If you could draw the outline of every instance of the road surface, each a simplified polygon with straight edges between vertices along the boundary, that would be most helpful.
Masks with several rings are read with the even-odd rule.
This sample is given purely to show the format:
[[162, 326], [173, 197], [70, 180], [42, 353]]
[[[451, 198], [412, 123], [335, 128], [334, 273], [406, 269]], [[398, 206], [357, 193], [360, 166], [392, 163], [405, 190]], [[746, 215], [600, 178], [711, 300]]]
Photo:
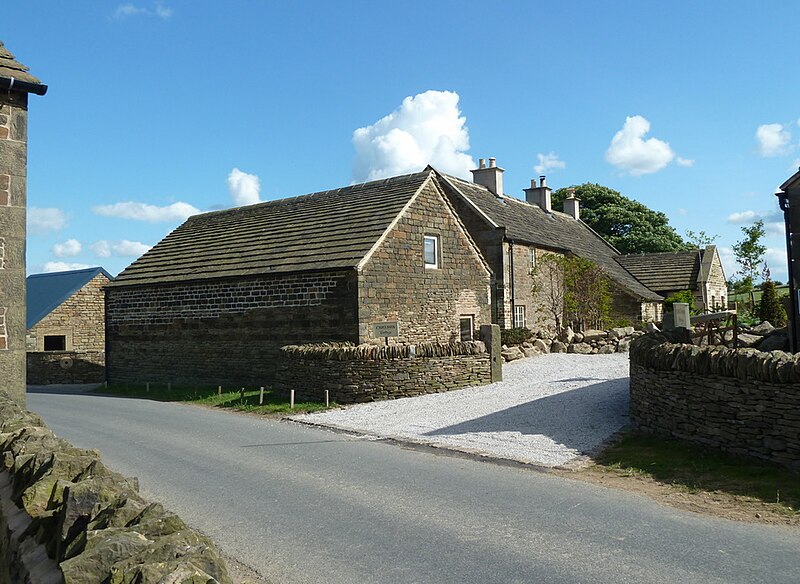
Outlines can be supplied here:
[[634, 495], [555, 477], [527, 468], [482, 462], [278, 421], [191, 406], [78, 394], [28, 393], [28, 408], [41, 414], [55, 432], [80, 447], [99, 448], [108, 467], [139, 478], [143, 494], [166, 505], [194, 527], [209, 534], [223, 550], [275, 583], [385, 584], [432, 583], [665, 583], [800, 583], [800, 536], [796, 530], [731, 522], [675, 510]]

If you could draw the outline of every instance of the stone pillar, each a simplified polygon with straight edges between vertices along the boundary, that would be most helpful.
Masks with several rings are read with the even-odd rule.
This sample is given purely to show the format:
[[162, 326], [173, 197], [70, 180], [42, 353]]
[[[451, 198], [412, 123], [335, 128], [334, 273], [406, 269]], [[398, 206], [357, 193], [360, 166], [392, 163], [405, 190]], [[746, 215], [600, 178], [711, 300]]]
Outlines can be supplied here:
[[480, 326], [480, 338], [485, 344], [490, 355], [491, 369], [491, 383], [502, 381], [502, 369], [503, 359], [501, 353], [501, 330], [499, 325], [494, 324]]
[[0, 91], [0, 384], [15, 400], [24, 405], [26, 377], [26, 349], [25, 344], [26, 322], [25, 258], [26, 212], [27, 117], [27, 93], [12, 91]]

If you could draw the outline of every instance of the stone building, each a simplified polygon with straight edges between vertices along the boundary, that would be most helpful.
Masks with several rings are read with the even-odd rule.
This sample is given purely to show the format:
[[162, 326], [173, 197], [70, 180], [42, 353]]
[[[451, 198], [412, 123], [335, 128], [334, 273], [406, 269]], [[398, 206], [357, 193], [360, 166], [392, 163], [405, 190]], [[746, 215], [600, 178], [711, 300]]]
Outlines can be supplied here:
[[24, 403], [26, 379], [25, 324], [25, 280], [26, 194], [27, 172], [27, 106], [29, 93], [44, 95], [48, 88], [22, 66], [0, 41], [0, 379], [13, 398]]
[[113, 279], [102, 267], [78, 270], [30, 275], [27, 279], [27, 332], [26, 337], [28, 382], [33, 384], [102, 382], [105, 357], [105, 314], [104, 287]]
[[705, 312], [710, 312], [727, 309], [728, 296], [727, 281], [716, 245], [709, 245], [704, 248], [690, 251], [622, 255], [616, 258], [619, 263], [645, 285], [665, 297], [682, 290], [690, 290], [693, 294], [695, 308]]
[[479, 169], [473, 170], [473, 182], [440, 174], [445, 192], [486, 259], [494, 275], [492, 283], [492, 320], [504, 328], [524, 326], [533, 330], [552, 327], [553, 323], [541, 297], [534, 297], [535, 278], [534, 268], [544, 253], [568, 254], [591, 260], [605, 271], [612, 283], [612, 316], [633, 322], [658, 320], [661, 316], [662, 296], [645, 286], [615, 260], [620, 253], [598, 234], [580, 220], [579, 201], [574, 197], [566, 199], [564, 213], [551, 208], [551, 192], [543, 176], [539, 187], [533, 180], [530, 188], [525, 190], [525, 201], [506, 195], [503, 190], [503, 170], [490, 157], [488, 167], [482, 158]]
[[307, 195], [193, 216], [125, 270], [106, 288], [107, 330], [107, 374], [109, 382], [163, 382], [207, 384], [263, 384], [273, 378], [280, 346], [327, 341], [386, 342], [374, 325], [397, 323], [397, 334], [387, 342], [416, 343], [470, 339], [480, 325], [490, 323], [490, 270], [442, 191], [441, 180], [434, 170]]

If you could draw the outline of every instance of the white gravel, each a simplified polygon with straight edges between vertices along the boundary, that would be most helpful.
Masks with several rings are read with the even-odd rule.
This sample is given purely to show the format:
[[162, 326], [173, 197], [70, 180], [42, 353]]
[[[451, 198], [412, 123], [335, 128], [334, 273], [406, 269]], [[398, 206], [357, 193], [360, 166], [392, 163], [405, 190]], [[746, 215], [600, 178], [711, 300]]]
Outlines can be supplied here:
[[295, 420], [376, 437], [396, 439], [550, 467], [562, 465], [578, 457], [592, 452], [628, 422], [629, 363], [627, 354], [594, 355], [548, 354], [504, 364], [503, 382], [438, 394], [354, 405], [326, 412], [293, 416]]

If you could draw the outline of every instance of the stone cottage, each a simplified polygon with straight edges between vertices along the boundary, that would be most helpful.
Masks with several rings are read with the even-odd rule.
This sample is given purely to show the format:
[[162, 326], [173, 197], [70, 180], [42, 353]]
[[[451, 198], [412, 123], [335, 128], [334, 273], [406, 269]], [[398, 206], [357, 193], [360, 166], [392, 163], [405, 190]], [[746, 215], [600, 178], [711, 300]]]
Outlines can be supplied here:
[[566, 199], [564, 213], [551, 208], [551, 191], [544, 176], [537, 187], [535, 179], [525, 191], [525, 201], [506, 195], [503, 190], [503, 169], [497, 166], [495, 159], [490, 158], [488, 164], [481, 158], [479, 168], [473, 171], [473, 182], [445, 175], [439, 175], [445, 192], [489, 264], [494, 276], [492, 283], [492, 320], [503, 328], [526, 327], [533, 330], [553, 325], [542, 305], [542, 298], [534, 298], [535, 267], [542, 254], [550, 253], [575, 255], [592, 261], [605, 270], [612, 283], [612, 316], [633, 322], [660, 320], [662, 296], [645, 286], [615, 260], [620, 253], [581, 220], [578, 198]]
[[103, 382], [104, 376], [105, 348], [105, 313], [104, 288], [113, 278], [101, 266], [87, 269], [30, 275], [27, 279], [27, 331], [26, 338], [28, 383], [34, 384]]
[[682, 290], [690, 290], [693, 294], [695, 308], [704, 312], [710, 312], [727, 309], [728, 294], [726, 277], [716, 245], [709, 245], [704, 248], [690, 251], [622, 255], [615, 258], [619, 263], [645, 285], [665, 297]]
[[26, 219], [27, 149], [27, 106], [29, 93], [44, 95], [48, 88], [22, 66], [0, 41], [0, 376], [4, 386], [13, 398], [24, 403], [26, 378], [25, 321], [25, 277], [26, 273], [25, 254]]
[[263, 384], [273, 377], [281, 345], [330, 341], [375, 342], [404, 342], [448, 341], [471, 338], [479, 325], [490, 323], [490, 270], [444, 194], [440, 178], [432, 169], [423, 172], [297, 197], [193, 216], [121, 273], [106, 289], [107, 374], [109, 382], [162, 382], [208, 384]]

